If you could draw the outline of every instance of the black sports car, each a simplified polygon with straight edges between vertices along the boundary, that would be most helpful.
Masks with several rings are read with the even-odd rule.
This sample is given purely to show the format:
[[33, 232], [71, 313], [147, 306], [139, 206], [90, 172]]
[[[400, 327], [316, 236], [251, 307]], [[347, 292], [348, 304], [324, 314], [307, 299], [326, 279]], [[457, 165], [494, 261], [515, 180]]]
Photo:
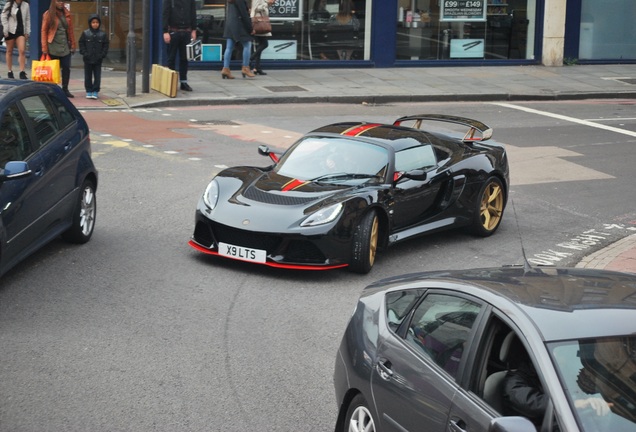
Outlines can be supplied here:
[[[468, 227], [478, 236], [488, 236], [495, 232], [501, 222], [508, 195], [509, 173], [506, 152], [501, 145], [486, 142], [492, 135], [492, 129], [480, 122], [466, 118], [432, 114], [401, 117], [392, 124], [346, 122], [324, 126], [307, 134], [279, 157], [264, 146], [259, 147], [259, 152], [270, 157], [275, 164], [264, 168], [242, 166], [224, 169], [210, 182], [197, 206], [194, 233], [189, 245], [205, 253], [283, 268], [320, 270], [347, 267], [354, 272], [367, 273], [373, 266], [377, 250], [418, 235], [455, 227]], [[469, 128], [463, 136], [420, 129], [424, 121], [441, 121]]]

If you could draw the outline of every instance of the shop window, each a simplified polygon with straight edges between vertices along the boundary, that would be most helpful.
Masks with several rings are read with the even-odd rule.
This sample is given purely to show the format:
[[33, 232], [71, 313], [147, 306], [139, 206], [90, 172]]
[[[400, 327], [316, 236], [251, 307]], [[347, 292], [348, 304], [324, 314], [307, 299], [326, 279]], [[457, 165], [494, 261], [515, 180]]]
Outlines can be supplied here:
[[528, 59], [533, 58], [534, 47], [532, 43], [536, 0], [489, 0], [468, 2], [460, 0], [447, 1], [425, 0], [398, 0], [398, 11], [396, 60], [455, 60], [478, 59]]
[[[263, 61], [316, 60], [368, 60], [370, 55], [369, 29], [370, 18], [367, 14], [372, 0], [350, 0], [351, 19], [337, 19], [341, 0], [277, 0], [270, 8], [270, 19], [272, 23], [272, 37], [268, 40], [269, 45], [262, 55]], [[204, 45], [204, 57], [207, 45], [219, 47], [214, 52], [223, 54], [225, 46], [223, 35], [225, 16], [225, 3], [218, 0], [197, 0], [197, 30]], [[238, 43], [233, 54], [233, 60], [240, 61], [242, 49]], [[220, 61], [220, 58], [208, 58], [209, 61]]]

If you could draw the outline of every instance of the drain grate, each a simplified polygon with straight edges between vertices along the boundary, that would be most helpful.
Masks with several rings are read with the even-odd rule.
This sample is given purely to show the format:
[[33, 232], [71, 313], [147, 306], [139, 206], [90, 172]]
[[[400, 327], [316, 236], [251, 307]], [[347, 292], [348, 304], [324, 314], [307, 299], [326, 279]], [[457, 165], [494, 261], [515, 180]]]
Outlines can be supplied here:
[[636, 78], [626, 78], [624, 79], [619, 79], [617, 80], [631, 85], [636, 85]]
[[299, 86], [269, 86], [263, 88], [272, 92], [290, 92], [307, 91], [307, 90]]

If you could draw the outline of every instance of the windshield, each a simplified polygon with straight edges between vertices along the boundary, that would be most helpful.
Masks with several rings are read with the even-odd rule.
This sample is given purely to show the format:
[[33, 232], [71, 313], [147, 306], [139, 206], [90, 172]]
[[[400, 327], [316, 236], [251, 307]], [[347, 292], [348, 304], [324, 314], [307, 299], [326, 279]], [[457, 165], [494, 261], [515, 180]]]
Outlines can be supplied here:
[[626, 336], [553, 343], [549, 345], [552, 357], [556, 365], [566, 394], [583, 431], [601, 431], [624, 432], [636, 430], [636, 336]]
[[370, 181], [383, 182], [386, 176], [388, 167], [388, 151], [381, 146], [340, 137], [305, 137], [288, 152], [283, 157], [275, 169], [278, 174], [292, 178], [320, 182], [336, 182], [354, 180], [358, 182]]

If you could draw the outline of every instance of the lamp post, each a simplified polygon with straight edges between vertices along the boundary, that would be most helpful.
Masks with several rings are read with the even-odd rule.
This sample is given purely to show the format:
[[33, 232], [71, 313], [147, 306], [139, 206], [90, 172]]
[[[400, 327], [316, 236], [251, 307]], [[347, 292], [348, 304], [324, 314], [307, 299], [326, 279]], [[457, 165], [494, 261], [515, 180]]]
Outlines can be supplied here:
[[150, 0], [143, 0], [143, 21], [142, 28], [143, 26], [142, 70], [142, 93], [149, 93], [150, 57], [151, 40], [150, 27]]
[[130, 97], [135, 96], [135, 89], [136, 85], [135, 81], [136, 67], [136, 46], [134, 24], [134, 0], [129, 0], [129, 31], [127, 37], [127, 96]]

